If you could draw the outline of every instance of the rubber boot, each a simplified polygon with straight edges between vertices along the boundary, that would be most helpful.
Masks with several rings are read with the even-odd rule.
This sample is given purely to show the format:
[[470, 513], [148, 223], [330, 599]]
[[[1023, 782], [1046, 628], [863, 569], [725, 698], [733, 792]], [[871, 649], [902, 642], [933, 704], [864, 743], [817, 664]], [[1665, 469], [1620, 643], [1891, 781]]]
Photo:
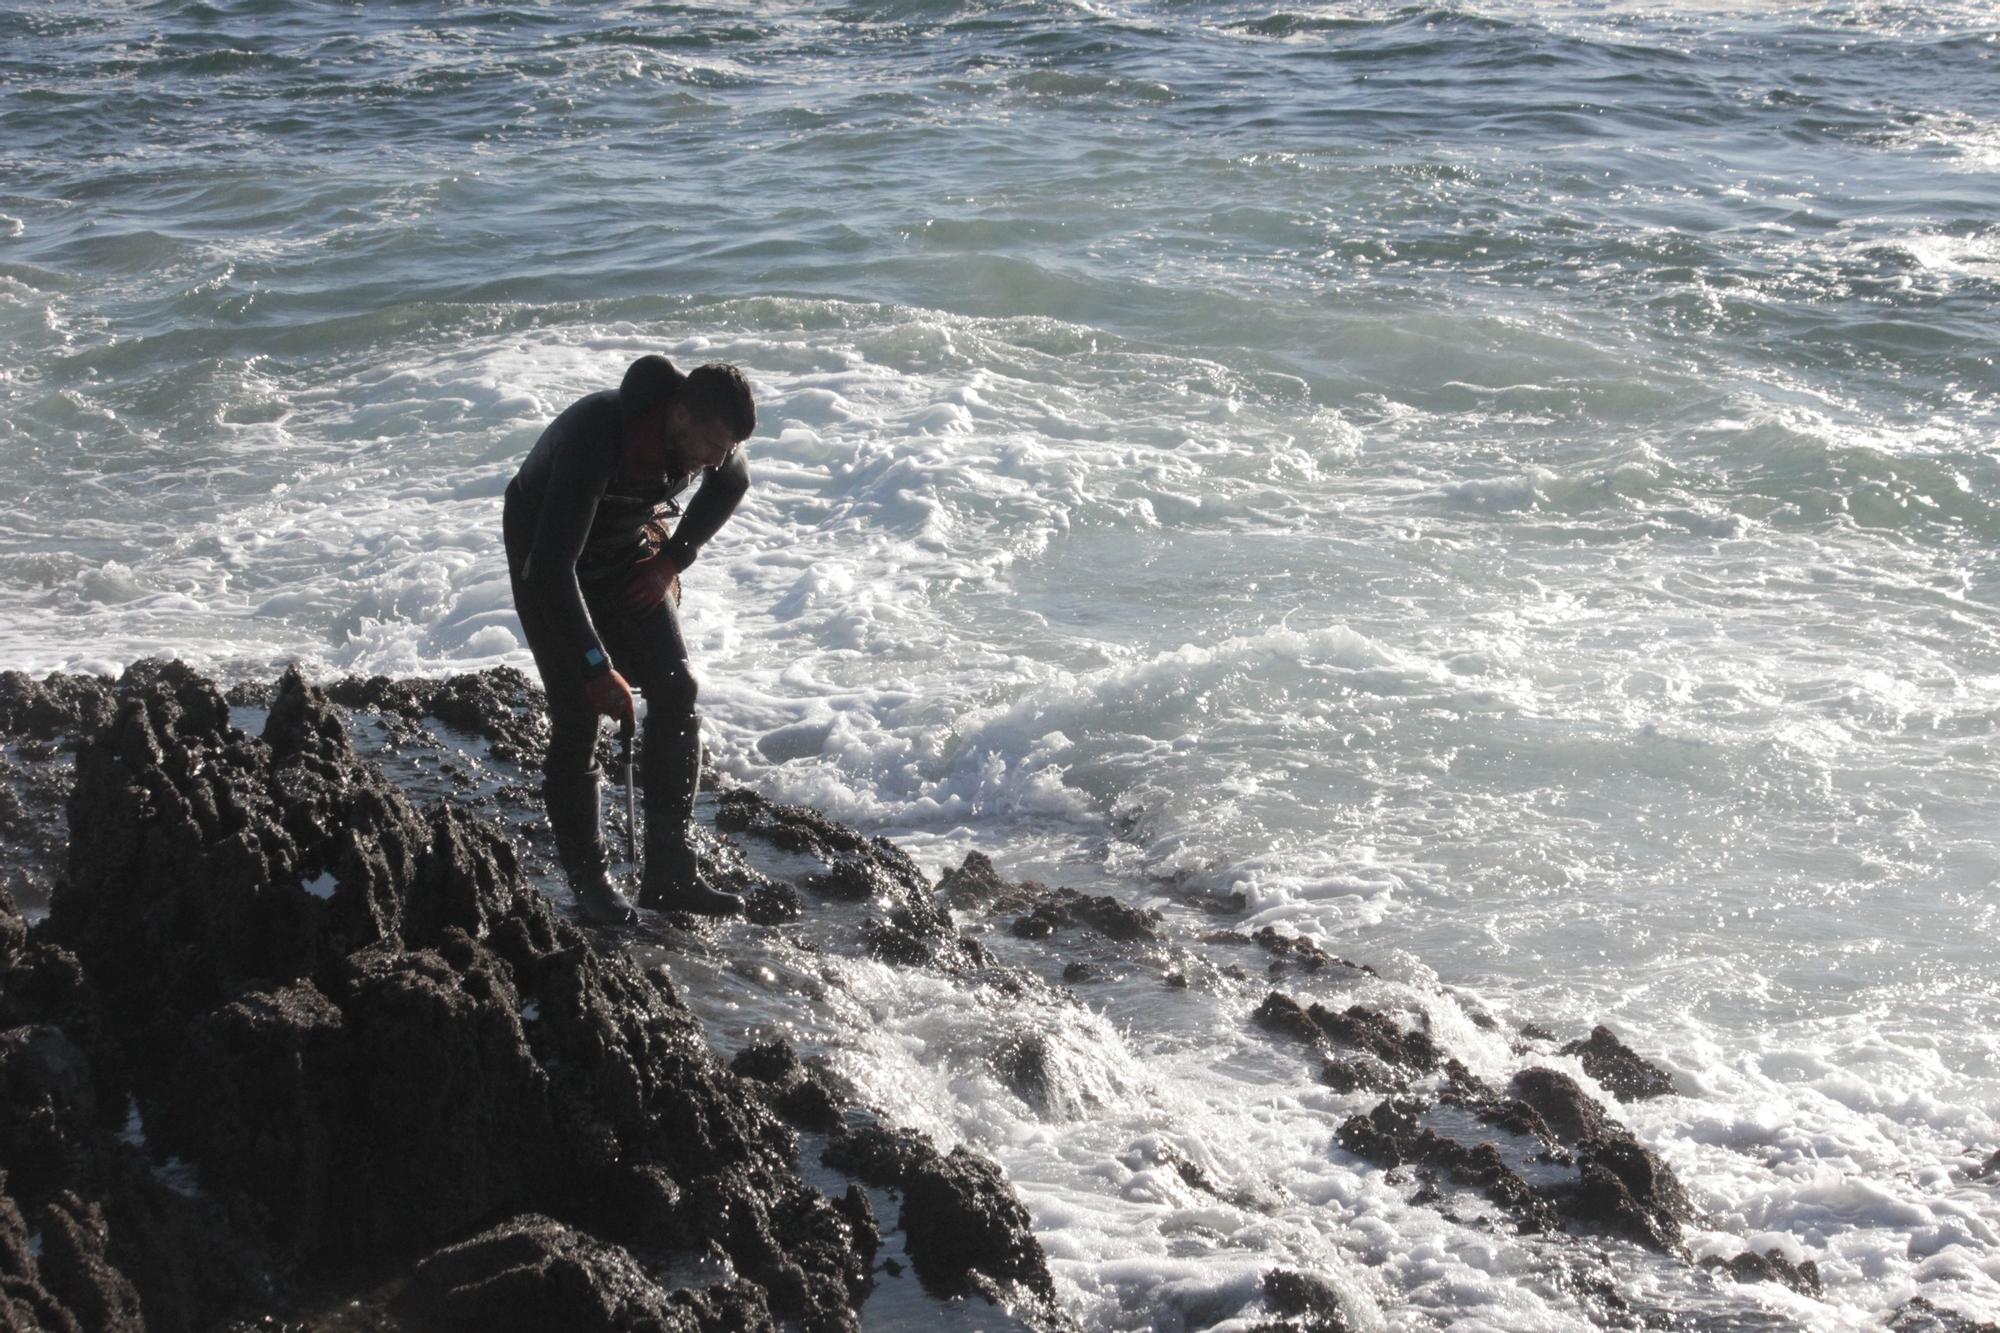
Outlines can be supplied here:
[[640, 891], [640, 905], [650, 910], [682, 912], [721, 917], [742, 915], [744, 900], [737, 894], [715, 887], [701, 872], [695, 852], [685, 838], [662, 845], [649, 835], [645, 855], [645, 865]]
[[632, 908], [611, 881], [601, 825], [602, 772], [594, 767], [581, 777], [559, 781], [544, 780], [543, 793], [560, 865], [586, 919], [602, 925], [623, 925], [635, 920]]
[[640, 759], [646, 816], [644, 860], [639, 903], [647, 909], [732, 917], [745, 911], [741, 896], [715, 887], [702, 875], [690, 837], [694, 803], [699, 781], [701, 751], [698, 721], [692, 714], [678, 724], [649, 718]]

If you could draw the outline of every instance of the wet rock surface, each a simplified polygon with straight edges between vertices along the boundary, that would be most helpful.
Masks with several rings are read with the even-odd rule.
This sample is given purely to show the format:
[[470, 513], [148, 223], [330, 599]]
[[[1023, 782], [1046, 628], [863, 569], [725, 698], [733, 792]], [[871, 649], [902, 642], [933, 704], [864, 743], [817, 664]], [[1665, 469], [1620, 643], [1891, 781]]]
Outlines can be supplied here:
[[[808, 892], [839, 902], [863, 904], [876, 910], [860, 926], [865, 947], [872, 955], [899, 966], [929, 966], [956, 973], [986, 967], [990, 961], [978, 942], [962, 938], [951, 915], [919, 867], [902, 850], [886, 839], [868, 837], [807, 807], [773, 802], [739, 787], [721, 793], [714, 821], [718, 832], [759, 840], [788, 852], [819, 859], [826, 867], [803, 880]], [[753, 899], [751, 909], [761, 921], [786, 920], [788, 906]]]
[[1572, 1042], [1562, 1047], [1560, 1054], [1577, 1056], [1588, 1074], [1621, 1101], [1640, 1101], [1674, 1094], [1676, 1090], [1671, 1076], [1630, 1049], [1606, 1026], [1598, 1025], [1587, 1040]]
[[1581, 1224], [1665, 1251], [1678, 1251], [1683, 1223], [1694, 1218], [1692, 1202], [1671, 1169], [1564, 1073], [1532, 1067], [1516, 1073], [1508, 1088], [1515, 1098], [1535, 1110], [1557, 1142], [1573, 1150], [1581, 1168], [1580, 1179], [1558, 1199], [1565, 1213]]
[[425, 1258], [396, 1302], [396, 1312], [423, 1326], [492, 1330], [496, 1333], [538, 1333], [558, 1329], [578, 1333], [694, 1333], [698, 1329], [772, 1327], [773, 1321], [760, 1289], [747, 1283], [717, 1284], [704, 1291], [664, 1291], [628, 1253], [544, 1216], [521, 1216]]
[[804, 1129], [832, 1132], [844, 1123], [844, 1110], [851, 1101], [851, 1095], [823, 1073], [804, 1064], [789, 1044], [781, 1040], [747, 1048], [731, 1061], [731, 1071], [747, 1081], [773, 1111], [790, 1123]]
[[[1519, 1231], [1536, 1234], [1571, 1229], [1630, 1240], [1668, 1254], [1682, 1254], [1683, 1225], [1694, 1218], [1693, 1203], [1671, 1169], [1566, 1074], [1539, 1066], [1518, 1070], [1503, 1095], [1474, 1075], [1419, 1026], [1405, 1027], [1386, 1013], [1357, 1004], [1338, 1011], [1272, 990], [1250, 1016], [1253, 1024], [1283, 1041], [1298, 1043], [1325, 1055], [1319, 1079], [1339, 1092], [1388, 1092], [1371, 1111], [1346, 1117], [1333, 1136], [1337, 1146], [1380, 1168], [1413, 1170], [1419, 1186], [1414, 1199], [1449, 1211], [1453, 1206], [1446, 1184], [1473, 1192], [1501, 1210]], [[1458, 1117], [1452, 1124], [1438, 1124], [1440, 1107]], [[1434, 1095], [1410, 1095], [1421, 1084], [1434, 1087]], [[1496, 1137], [1473, 1137], [1468, 1131], [1497, 1131]], [[1600, 1054], [1616, 1040], [1598, 1043]]]
[[1899, 1308], [1889, 1325], [1889, 1333], [2000, 1333], [2000, 1325], [1990, 1321], [1977, 1322], [1946, 1308], [1940, 1307], [1923, 1297], [1914, 1297]]
[[1268, 1310], [1281, 1318], [1256, 1325], [1257, 1333], [1277, 1333], [1281, 1330], [1294, 1330], [1298, 1333], [1349, 1333], [1350, 1327], [1336, 1291], [1322, 1280], [1303, 1273], [1279, 1269], [1265, 1273], [1262, 1283], [1263, 1298]]
[[[798, 1177], [794, 1123], [837, 1130], [845, 1096], [784, 1048], [746, 1055], [739, 1075], [718, 1063], [667, 976], [579, 932], [524, 877], [513, 840], [456, 804], [419, 809], [354, 748], [334, 699], [296, 676], [231, 700], [187, 668], [153, 662], [113, 684], [4, 681], [6, 726], [48, 732], [74, 749], [74, 780], [62, 816], [71, 837], [46, 920], [32, 928], [0, 890], [0, 1294], [11, 1327], [190, 1329], [312, 1306], [311, 1294], [390, 1275], [398, 1316], [416, 1328], [856, 1328], [880, 1237], [865, 1194], [827, 1198]], [[905, 1174], [905, 1210], [938, 1237], [920, 1262], [942, 1284], [1021, 1289], [1053, 1314], [1052, 1289], [1024, 1209], [991, 1162], [937, 1156]], [[538, 725], [522, 681], [489, 673], [450, 682], [344, 682], [354, 707], [446, 724], [529, 753]], [[889, 884], [888, 929], [920, 943], [924, 961], [964, 961], [950, 920], [906, 856], [826, 822], [812, 828], [838, 857]], [[697, 1291], [674, 1285], [691, 1254], [732, 1275]], [[231, 727], [232, 706], [268, 714], [257, 737]]]
[[112, 682], [94, 676], [53, 675], [39, 682], [18, 671], [0, 672], [0, 735], [45, 741], [91, 732], [109, 720], [117, 696]]
[[1159, 940], [1160, 913], [1130, 907], [1106, 895], [1087, 895], [1074, 890], [1053, 888], [1038, 881], [1007, 882], [996, 870], [989, 856], [971, 851], [960, 867], [945, 871], [935, 888], [939, 897], [953, 906], [978, 909], [996, 916], [1013, 916], [1009, 932], [1020, 939], [1044, 939], [1065, 930], [1088, 929], [1112, 940], [1153, 942]]
[[329, 700], [346, 708], [367, 711], [400, 723], [403, 736], [413, 736], [422, 719], [431, 718], [459, 732], [484, 738], [493, 746], [494, 757], [532, 767], [539, 764], [547, 742], [547, 723], [541, 693], [523, 673], [509, 667], [433, 680], [383, 677], [347, 677], [324, 686]]
[[1322, 1069], [1322, 1080], [1344, 1091], [1363, 1086], [1386, 1090], [1406, 1086], [1411, 1078], [1437, 1070], [1442, 1059], [1442, 1049], [1428, 1033], [1418, 1029], [1406, 1030], [1387, 1014], [1357, 1004], [1338, 1012], [1317, 1003], [1305, 1006], [1283, 992], [1271, 991], [1252, 1016], [1254, 1023], [1268, 1031], [1317, 1048], [1345, 1053], [1345, 1058], [1332, 1060]]
[[1267, 976], [1276, 977], [1291, 972], [1318, 973], [1329, 968], [1369, 976], [1376, 975], [1372, 967], [1332, 955], [1312, 941], [1302, 936], [1287, 935], [1274, 927], [1266, 926], [1250, 934], [1234, 931], [1213, 931], [1203, 937], [1206, 943], [1260, 948], [1274, 957], [1266, 966]]
[[1377, 1166], [1393, 1168], [1412, 1163], [1426, 1170], [1421, 1179], [1432, 1185], [1429, 1202], [1444, 1197], [1433, 1189], [1439, 1175], [1455, 1184], [1472, 1188], [1513, 1216], [1520, 1232], [1549, 1232], [1560, 1226], [1557, 1208], [1508, 1165], [1493, 1142], [1467, 1144], [1445, 1136], [1420, 1123], [1429, 1106], [1422, 1101], [1390, 1099], [1379, 1104], [1369, 1115], [1349, 1117], [1335, 1135], [1339, 1145]]
[[1739, 1282], [1777, 1282], [1805, 1295], [1818, 1296], [1824, 1291], [1818, 1265], [1810, 1259], [1794, 1265], [1780, 1250], [1770, 1249], [1761, 1254], [1747, 1251], [1728, 1260], [1716, 1255], [1701, 1260], [1701, 1267], [1720, 1270]]
[[1030, 1218], [995, 1163], [963, 1146], [943, 1155], [919, 1132], [876, 1124], [835, 1135], [822, 1160], [873, 1185], [899, 1190], [903, 1201], [899, 1227], [907, 1233], [910, 1258], [924, 1286], [940, 1296], [978, 1295], [1035, 1309], [1046, 1322], [1062, 1323], [1055, 1304], [1053, 1281]]

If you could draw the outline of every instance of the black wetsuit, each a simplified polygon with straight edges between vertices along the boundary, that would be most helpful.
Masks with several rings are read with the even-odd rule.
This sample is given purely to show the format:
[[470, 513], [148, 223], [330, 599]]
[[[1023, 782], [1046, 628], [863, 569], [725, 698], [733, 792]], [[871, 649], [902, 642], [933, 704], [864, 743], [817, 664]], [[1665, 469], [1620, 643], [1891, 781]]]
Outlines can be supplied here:
[[674, 500], [694, 478], [683, 476], [634, 481], [619, 476], [625, 421], [616, 389], [586, 395], [559, 415], [542, 434], [506, 491], [503, 531], [515, 604], [546, 690], [552, 733], [543, 772], [551, 781], [587, 774], [593, 767], [598, 719], [584, 691], [588, 677], [614, 667], [648, 700], [644, 753], [649, 800], [661, 784], [677, 790], [700, 757], [694, 718], [696, 686], [671, 598], [635, 617], [620, 605], [626, 585], [637, 563], [664, 548], [683, 570], [734, 511], [748, 486], [748, 468], [740, 445], [707, 472], [669, 539], [662, 520], [678, 512]]

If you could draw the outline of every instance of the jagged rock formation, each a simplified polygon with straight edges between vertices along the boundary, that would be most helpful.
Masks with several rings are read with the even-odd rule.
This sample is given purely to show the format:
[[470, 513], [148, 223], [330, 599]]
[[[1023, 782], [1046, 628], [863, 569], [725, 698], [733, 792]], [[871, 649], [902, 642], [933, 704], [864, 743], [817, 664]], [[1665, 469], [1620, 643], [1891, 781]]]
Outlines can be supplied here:
[[1309, 1275], [1275, 1268], [1264, 1275], [1262, 1285], [1264, 1301], [1268, 1309], [1281, 1318], [1258, 1324], [1252, 1333], [1349, 1333], [1350, 1328], [1336, 1292], [1324, 1282]]
[[788, 1042], [778, 1040], [744, 1049], [731, 1062], [731, 1071], [747, 1081], [769, 1107], [787, 1121], [802, 1128], [830, 1133], [844, 1123], [844, 1109], [852, 1099], [821, 1071], [805, 1066]]
[[1596, 1026], [1587, 1040], [1571, 1042], [1561, 1048], [1560, 1054], [1578, 1056], [1588, 1074], [1621, 1101], [1639, 1101], [1673, 1094], [1676, 1090], [1671, 1076], [1630, 1049], [1605, 1025]]
[[1066, 929], [1091, 929], [1112, 940], [1158, 942], [1161, 918], [1159, 912], [1132, 908], [1106, 895], [1089, 896], [1070, 889], [1055, 889], [1036, 881], [1009, 882], [1000, 877], [988, 856], [972, 851], [960, 867], [946, 872], [939, 880], [936, 892], [952, 905], [977, 906], [991, 913], [1016, 914], [1009, 933], [1021, 939], [1044, 939]]
[[[438, 1328], [856, 1328], [879, 1237], [865, 1194], [828, 1199], [797, 1176], [795, 1137], [769, 1107], [799, 1122], [837, 1129], [844, 1097], [782, 1050], [745, 1055], [742, 1077], [717, 1063], [666, 974], [595, 946], [526, 882], [506, 837], [453, 805], [420, 810], [355, 751], [331, 699], [293, 673], [252, 701], [270, 712], [260, 738], [230, 727], [230, 704], [210, 682], [176, 664], [142, 663], [114, 687], [0, 677], [0, 726], [56, 737], [98, 728], [78, 750], [66, 824], [75, 832], [47, 920], [31, 931], [0, 888], [0, 1325], [52, 1329], [193, 1329], [307, 1305], [309, 1293], [387, 1281], [405, 1323]], [[1045, 1266], [1023, 1209], [992, 1164], [964, 1151], [902, 1177], [906, 1211], [926, 1228], [926, 1268], [973, 1290], [1016, 1284], [1057, 1323]], [[922, 877], [899, 851], [826, 823], [837, 861], [891, 886], [883, 931], [912, 962], [974, 964]], [[446, 711], [498, 744], [532, 746], [531, 702], [489, 676], [437, 683], [368, 682], [347, 688], [361, 704], [407, 717]], [[703, 1291], [674, 1290], [662, 1278], [673, 1255], [708, 1255], [718, 1279]]]
[[1794, 1265], [1780, 1250], [1770, 1249], [1762, 1253], [1744, 1252], [1731, 1259], [1710, 1256], [1701, 1260], [1701, 1267], [1721, 1270], [1739, 1282], [1777, 1282], [1805, 1295], [1820, 1296], [1824, 1289], [1817, 1263], [1809, 1259]]
[[1540, 1116], [1550, 1138], [1574, 1152], [1581, 1170], [1578, 1181], [1558, 1194], [1557, 1202], [1572, 1219], [1600, 1231], [1617, 1234], [1664, 1251], [1679, 1251], [1682, 1223], [1694, 1217], [1693, 1205], [1675, 1175], [1659, 1157], [1641, 1145], [1628, 1129], [1613, 1119], [1568, 1076], [1552, 1069], [1532, 1068], [1515, 1073], [1508, 1091]]
[[1374, 968], [1332, 955], [1304, 936], [1289, 936], [1269, 925], [1251, 934], [1234, 931], [1212, 931], [1203, 937], [1207, 943], [1258, 947], [1275, 956], [1266, 968], [1267, 976], [1276, 977], [1292, 971], [1316, 973], [1326, 969], [1334, 969], [1362, 976], [1376, 976]]
[[1320, 1080], [1344, 1092], [1366, 1087], [1378, 1091], [1403, 1091], [1413, 1079], [1438, 1069], [1443, 1051], [1428, 1033], [1416, 1028], [1406, 1032], [1386, 1014], [1356, 1004], [1339, 1013], [1316, 1003], [1306, 1008], [1283, 992], [1271, 991], [1251, 1017], [1258, 1026], [1321, 1051], [1337, 1053], [1323, 1062]]
[[979, 942], [961, 938], [950, 914], [919, 867], [902, 850], [884, 838], [869, 838], [806, 807], [772, 802], [747, 789], [723, 792], [715, 820], [718, 831], [756, 838], [787, 851], [813, 856], [828, 864], [827, 869], [806, 879], [806, 889], [835, 901], [870, 905], [883, 913], [868, 918], [861, 926], [866, 949], [884, 961], [905, 966], [929, 966], [956, 973], [987, 967], [990, 961]]
[[2000, 1325], [1990, 1321], [1976, 1322], [1954, 1311], [1940, 1307], [1923, 1297], [1914, 1297], [1901, 1306], [1888, 1326], [1889, 1333], [2000, 1333]]
[[[1339, 1012], [1273, 990], [1251, 1016], [1257, 1027], [1332, 1056], [1322, 1065], [1321, 1080], [1342, 1091], [1368, 1089], [1393, 1094], [1366, 1114], [1348, 1117], [1334, 1135], [1340, 1147], [1384, 1169], [1412, 1165], [1419, 1171], [1419, 1201], [1443, 1205], [1442, 1181], [1474, 1190], [1512, 1217], [1522, 1232], [1550, 1232], [1567, 1224], [1598, 1233], [1619, 1236], [1668, 1253], [1681, 1253], [1682, 1226], [1694, 1216], [1692, 1202], [1671, 1169], [1564, 1073], [1534, 1066], [1515, 1073], [1504, 1097], [1469, 1072], [1420, 1027], [1406, 1030], [1385, 1014], [1357, 1004]], [[1467, 1143], [1425, 1122], [1434, 1101], [1407, 1095], [1420, 1078], [1442, 1072], [1444, 1082], [1436, 1101], [1468, 1113], [1504, 1134], [1517, 1159], [1573, 1170], [1533, 1184], [1512, 1164], [1495, 1139]], [[1598, 1055], [1609, 1045], [1644, 1065], [1602, 1028]]]
[[914, 1131], [873, 1125], [835, 1135], [823, 1155], [824, 1162], [874, 1185], [900, 1190], [904, 1196], [899, 1227], [906, 1232], [911, 1262], [927, 1288], [942, 1296], [978, 1294], [1039, 1310], [1046, 1322], [1061, 1322], [1054, 1303], [1054, 1288], [1041, 1247], [1033, 1235], [1030, 1218], [994, 1163], [962, 1147], [941, 1155], [925, 1137]]
[[328, 684], [324, 690], [331, 701], [350, 709], [366, 709], [413, 727], [427, 716], [455, 729], [488, 740], [496, 757], [531, 767], [538, 765], [547, 743], [547, 725], [540, 692], [521, 671], [504, 667], [482, 672], [457, 675], [438, 680], [382, 677], [348, 677]]

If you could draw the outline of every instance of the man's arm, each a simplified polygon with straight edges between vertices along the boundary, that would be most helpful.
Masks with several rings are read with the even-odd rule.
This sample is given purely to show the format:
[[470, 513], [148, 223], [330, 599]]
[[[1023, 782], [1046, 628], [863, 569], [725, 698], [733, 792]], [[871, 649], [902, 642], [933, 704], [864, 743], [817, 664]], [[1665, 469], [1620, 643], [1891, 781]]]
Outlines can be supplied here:
[[608, 671], [611, 666], [587, 611], [575, 569], [609, 478], [609, 470], [582, 439], [574, 439], [555, 452], [540, 509], [538, 525], [522, 574], [526, 584], [561, 639], [561, 650], [586, 678]]
[[660, 549], [678, 570], [684, 570], [693, 563], [702, 547], [734, 512], [748, 488], [750, 479], [744, 447], [739, 443], [713, 468], [709, 469], [672, 536]]

